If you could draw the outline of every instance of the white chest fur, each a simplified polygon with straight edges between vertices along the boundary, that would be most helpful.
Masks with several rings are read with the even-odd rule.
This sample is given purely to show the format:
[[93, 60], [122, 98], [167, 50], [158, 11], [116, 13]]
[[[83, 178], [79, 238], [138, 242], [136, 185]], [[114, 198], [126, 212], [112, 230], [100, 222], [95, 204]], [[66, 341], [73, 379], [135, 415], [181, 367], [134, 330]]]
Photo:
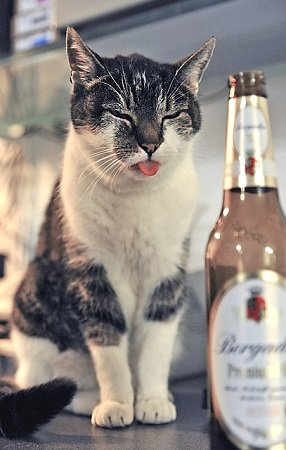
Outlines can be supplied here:
[[[192, 163], [191, 154], [187, 153], [180, 165], [176, 166], [173, 173], [168, 173], [168, 177], [164, 181], [156, 179], [157, 175], [142, 181], [138, 190], [121, 193], [113, 192], [100, 184], [92, 191], [88, 190], [84, 180], [80, 179], [83, 161], [76, 147], [74, 139], [69, 139], [66, 147], [62, 185], [61, 189], [66, 215], [71, 233], [85, 245], [90, 258], [99, 264], [103, 264], [113, 285], [123, 286], [122, 280], [127, 281], [130, 288], [129, 295], [140, 293], [144, 296], [152, 291], [161, 280], [173, 275], [181, 262], [182, 254], [182, 243], [189, 235], [192, 217], [194, 212], [197, 189], [197, 182]], [[125, 286], [123, 294], [127, 295]]]

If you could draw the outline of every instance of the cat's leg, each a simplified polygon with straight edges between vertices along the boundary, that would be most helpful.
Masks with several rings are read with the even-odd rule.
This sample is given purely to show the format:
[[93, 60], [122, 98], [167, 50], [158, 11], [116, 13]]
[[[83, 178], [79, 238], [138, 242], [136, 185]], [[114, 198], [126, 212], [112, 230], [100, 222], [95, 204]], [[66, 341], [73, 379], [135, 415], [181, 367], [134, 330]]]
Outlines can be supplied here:
[[177, 274], [161, 282], [151, 296], [148, 303], [141, 313], [141, 321], [140, 328], [136, 334], [137, 339], [136, 351], [137, 355], [136, 378], [137, 385], [136, 391], [135, 415], [137, 420], [141, 422], [154, 424], [170, 422], [176, 420], [176, 409], [168, 390], [168, 383], [169, 373], [175, 339], [182, 310], [181, 308], [183, 301], [182, 291], [184, 283], [184, 272], [180, 270]]
[[50, 381], [54, 378], [54, 363], [60, 353], [57, 346], [47, 339], [36, 337], [32, 337], [20, 332], [17, 328], [13, 328], [11, 334], [11, 338], [16, 356], [17, 362], [17, 370], [15, 376], [15, 380], [18, 386], [22, 388], [26, 388]]
[[[84, 322], [84, 332], [87, 344], [94, 366], [100, 393], [100, 402], [95, 405], [92, 415], [92, 423], [97, 426], [108, 427], [123, 427], [131, 424], [134, 419], [134, 393], [131, 372], [129, 366], [128, 343], [127, 339], [131, 313], [134, 303], [134, 298], [130, 292], [129, 284], [112, 281], [117, 288], [115, 292], [105, 270], [102, 266], [94, 267], [94, 275], [89, 285], [86, 282], [84, 287], [89, 286], [91, 302]], [[125, 300], [120, 303], [119, 298], [123, 298]], [[93, 283], [96, 277], [96, 285]], [[125, 305], [123, 310], [121, 303]], [[130, 305], [130, 310], [126, 305]]]
[[100, 387], [100, 403], [94, 408], [92, 416], [92, 422], [94, 425], [111, 428], [114, 427], [122, 427], [132, 424], [134, 417], [134, 398], [131, 373], [128, 362], [128, 354], [127, 337], [125, 335], [120, 337], [119, 343], [115, 345], [100, 345], [94, 341], [90, 340], [89, 345], [90, 351], [94, 360], [98, 382]]
[[73, 379], [77, 385], [77, 391], [71, 403], [65, 409], [76, 414], [91, 416], [94, 407], [99, 401], [99, 390], [92, 361], [89, 353], [85, 352], [72, 350], [70, 349], [59, 354], [55, 361], [54, 368], [54, 377], [68, 377]]
[[64, 409], [75, 414], [91, 417], [93, 411], [100, 398], [98, 390], [78, 390], [71, 403]]
[[15, 351], [17, 360], [17, 370], [15, 376], [15, 381], [20, 388], [27, 388], [47, 382], [59, 377], [69, 378], [76, 382], [78, 388], [75, 396], [71, 403], [66, 409], [77, 414], [87, 415], [91, 415], [95, 405], [99, 400], [99, 392], [93, 365], [90, 356], [86, 353], [70, 350], [59, 352], [57, 346], [47, 339], [28, 336], [20, 332], [18, 329], [14, 328], [11, 334], [11, 337]]
[[136, 374], [137, 381], [136, 392], [135, 415], [138, 421], [144, 423], [157, 424], [170, 422], [176, 420], [176, 408], [168, 389], [168, 379], [172, 355], [173, 345], [175, 338], [178, 325], [178, 317], [170, 321], [166, 321], [146, 322], [141, 325], [141, 330], [140, 334], [143, 338], [140, 347], [140, 351], [138, 356]]

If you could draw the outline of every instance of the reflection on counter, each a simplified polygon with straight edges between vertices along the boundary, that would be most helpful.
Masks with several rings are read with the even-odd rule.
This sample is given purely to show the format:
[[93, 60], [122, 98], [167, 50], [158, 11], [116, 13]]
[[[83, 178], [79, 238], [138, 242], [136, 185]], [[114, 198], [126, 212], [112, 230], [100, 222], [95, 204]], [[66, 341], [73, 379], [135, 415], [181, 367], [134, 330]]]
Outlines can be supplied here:
[[237, 447], [232, 444], [226, 437], [217, 421], [213, 418], [211, 418], [209, 423], [210, 445], [210, 450], [237, 450]]

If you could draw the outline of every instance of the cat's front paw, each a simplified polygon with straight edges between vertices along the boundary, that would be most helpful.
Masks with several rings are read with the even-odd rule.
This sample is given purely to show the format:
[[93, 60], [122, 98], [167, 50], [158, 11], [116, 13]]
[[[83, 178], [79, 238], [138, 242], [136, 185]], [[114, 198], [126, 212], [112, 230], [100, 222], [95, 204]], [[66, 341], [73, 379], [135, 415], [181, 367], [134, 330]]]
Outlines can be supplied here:
[[137, 420], [142, 423], [151, 424], [160, 424], [167, 423], [171, 422], [175, 420], [177, 415], [175, 406], [172, 402], [167, 399], [161, 398], [151, 398], [137, 401], [135, 408], [135, 415]]
[[126, 404], [113, 401], [107, 401], [99, 404], [95, 407], [93, 411], [91, 420], [92, 424], [96, 426], [109, 428], [124, 427], [129, 425], [133, 422], [134, 418], [134, 410], [133, 405]]

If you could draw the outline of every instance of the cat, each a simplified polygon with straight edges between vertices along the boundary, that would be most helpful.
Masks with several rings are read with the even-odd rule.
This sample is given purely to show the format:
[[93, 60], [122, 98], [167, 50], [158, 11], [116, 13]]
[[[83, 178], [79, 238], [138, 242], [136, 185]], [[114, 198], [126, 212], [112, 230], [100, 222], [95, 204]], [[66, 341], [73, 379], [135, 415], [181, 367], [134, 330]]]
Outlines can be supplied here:
[[[69, 26], [67, 30], [67, 54], [71, 72], [71, 121], [64, 152], [62, 173], [54, 188], [40, 233], [35, 258], [30, 264], [15, 296], [12, 318], [11, 336], [18, 362], [15, 378], [19, 391], [4, 393], [0, 402], [0, 431], [7, 436], [30, 433], [64, 407], [77, 414], [90, 415], [93, 425], [108, 428], [129, 426], [134, 420], [147, 424], [160, 424], [174, 421], [178, 412], [167, 387], [173, 347], [179, 322], [184, 310], [184, 287], [190, 243], [190, 229], [198, 195], [197, 178], [192, 159], [191, 143], [202, 124], [198, 97], [199, 83], [214, 51], [215, 39], [211, 37], [197, 52], [174, 64], [159, 63], [137, 54], [104, 58], [93, 52], [82, 40], [75, 30]], [[34, 399], [34, 406], [47, 391], [46, 416], [43, 407], [38, 416], [36, 405], [30, 418], [29, 399]], [[21, 425], [13, 423], [13, 414], [4, 416], [5, 408], [16, 408], [14, 398], [18, 399], [18, 418], [23, 416]], [[20, 394], [25, 397], [25, 407], [21, 402]]]

